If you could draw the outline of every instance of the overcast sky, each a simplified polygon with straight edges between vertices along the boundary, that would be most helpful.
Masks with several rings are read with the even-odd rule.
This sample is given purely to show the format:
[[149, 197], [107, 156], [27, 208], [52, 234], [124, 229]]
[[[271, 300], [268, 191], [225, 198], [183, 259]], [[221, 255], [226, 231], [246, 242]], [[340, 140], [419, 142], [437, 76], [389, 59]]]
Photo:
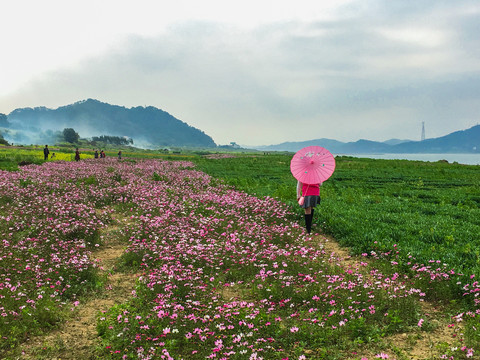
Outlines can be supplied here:
[[16, 108], [43, 106], [55, 108], [89, 98], [127, 107], [154, 105], [211, 136], [217, 144], [265, 145], [322, 138], [350, 141], [365, 139], [381, 141], [393, 138], [420, 140], [422, 121], [429, 139], [474, 126], [480, 122], [480, 2], [460, 0], [310, 0], [244, 0], [240, 1], [212, 0], [135, 0], [81, 0], [17, 0], [0, 2], [0, 113], [8, 114]]

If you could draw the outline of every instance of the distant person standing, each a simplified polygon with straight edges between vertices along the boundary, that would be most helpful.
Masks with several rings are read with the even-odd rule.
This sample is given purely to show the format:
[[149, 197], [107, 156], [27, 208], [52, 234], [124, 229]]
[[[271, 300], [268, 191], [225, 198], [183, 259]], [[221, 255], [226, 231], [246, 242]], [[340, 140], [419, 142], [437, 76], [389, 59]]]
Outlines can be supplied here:
[[101, 150], [100, 153], [100, 158], [105, 158], [106, 156], [103, 150]]
[[99, 158], [99, 155], [98, 150], [95, 150], [94, 154], [94, 158], [97, 159]]
[[79, 150], [80, 149], [76, 148], [75, 155], [75, 161], [79, 161], [80, 159], [80, 155]]
[[122, 151], [119, 151], [118, 154], [118, 159], [121, 160], [122, 156]]
[[45, 145], [45, 148], [43, 149], [44, 155], [44, 159], [45, 161], [48, 160], [49, 152], [50, 154], [48, 147], [48, 145]]

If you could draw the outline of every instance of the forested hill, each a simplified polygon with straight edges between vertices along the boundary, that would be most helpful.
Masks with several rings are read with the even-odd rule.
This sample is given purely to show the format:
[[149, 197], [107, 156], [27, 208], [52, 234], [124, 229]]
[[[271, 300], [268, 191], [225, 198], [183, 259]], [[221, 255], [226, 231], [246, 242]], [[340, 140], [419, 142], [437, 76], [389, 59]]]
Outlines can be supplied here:
[[30, 138], [34, 135], [46, 135], [56, 131], [61, 131], [65, 128], [73, 128], [82, 137], [87, 137], [104, 135], [131, 137], [136, 145], [159, 146], [216, 147], [213, 139], [202, 131], [191, 126], [160, 109], [151, 106], [128, 108], [101, 102], [93, 99], [89, 99], [55, 109], [49, 109], [44, 107], [16, 109], [7, 116], [9, 129], [15, 130], [9, 132], [12, 141], [23, 143], [33, 143]]

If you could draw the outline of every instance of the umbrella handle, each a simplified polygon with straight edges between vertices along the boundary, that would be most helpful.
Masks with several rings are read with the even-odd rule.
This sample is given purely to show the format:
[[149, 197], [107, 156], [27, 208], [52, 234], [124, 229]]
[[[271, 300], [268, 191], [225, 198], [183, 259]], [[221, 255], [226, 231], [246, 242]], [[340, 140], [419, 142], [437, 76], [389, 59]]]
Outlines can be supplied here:
[[[307, 188], [305, 192], [305, 194], [308, 190], [310, 184], [307, 184]], [[302, 188], [302, 196], [307, 196], [303, 194], [303, 186]]]

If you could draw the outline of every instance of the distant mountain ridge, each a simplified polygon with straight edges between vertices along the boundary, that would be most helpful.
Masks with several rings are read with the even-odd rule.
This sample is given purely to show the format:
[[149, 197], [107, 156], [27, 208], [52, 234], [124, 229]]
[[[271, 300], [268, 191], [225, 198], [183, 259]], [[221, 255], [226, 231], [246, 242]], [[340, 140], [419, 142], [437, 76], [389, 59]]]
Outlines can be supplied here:
[[393, 139], [389, 139], [389, 140], [382, 142], [389, 145], [395, 145], [406, 142], [412, 141], [413, 140], [409, 140]]
[[[48, 143], [55, 138], [56, 134], [66, 128], [72, 128], [84, 138], [104, 135], [126, 137], [133, 139], [135, 146], [152, 148], [174, 146], [212, 148], [217, 147], [213, 139], [202, 131], [189, 125], [160, 109], [151, 106], [127, 108], [102, 102], [92, 99], [88, 99], [54, 109], [43, 107], [17, 109], [6, 115], [0, 113], [0, 133], [7, 141], [24, 144], [35, 144]], [[355, 142], [342, 142], [325, 138], [299, 142], [287, 142], [275, 145], [249, 147], [264, 151], [286, 151], [295, 152], [306, 146], [320, 145], [337, 154], [424, 153], [480, 153], [480, 124], [469, 129], [457, 131], [442, 137], [418, 141], [391, 139], [384, 142], [379, 142], [361, 139]]]
[[134, 107], [129, 109], [124, 107], [101, 102], [93, 99], [88, 99], [54, 109], [43, 107], [16, 109], [7, 115], [8, 128], [12, 130], [8, 134], [12, 141], [22, 143], [36, 143], [32, 141], [25, 141], [40, 136], [45, 137], [56, 131], [61, 131], [65, 128], [72, 128], [83, 137], [99, 136], [100, 135], [125, 136], [133, 139], [135, 145], [142, 144], [146, 146], [179, 146], [202, 147], [217, 147], [213, 139], [202, 131], [191, 126], [160, 109], [151, 106], [147, 107]]
[[264, 151], [286, 151], [295, 152], [306, 146], [316, 145], [324, 147], [333, 153], [340, 154], [371, 154], [390, 153], [394, 154], [409, 153], [480, 153], [480, 125], [476, 125], [468, 129], [454, 132], [443, 137], [428, 139], [421, 141], [406, 141], [394, 139], [384, 142], [378, 142], [366, 140], [361, 140], [347, 143], [329, 139], [320, 139], [298, 142], [285, 142], [281, 144], [255, 147], [256, 149]]

